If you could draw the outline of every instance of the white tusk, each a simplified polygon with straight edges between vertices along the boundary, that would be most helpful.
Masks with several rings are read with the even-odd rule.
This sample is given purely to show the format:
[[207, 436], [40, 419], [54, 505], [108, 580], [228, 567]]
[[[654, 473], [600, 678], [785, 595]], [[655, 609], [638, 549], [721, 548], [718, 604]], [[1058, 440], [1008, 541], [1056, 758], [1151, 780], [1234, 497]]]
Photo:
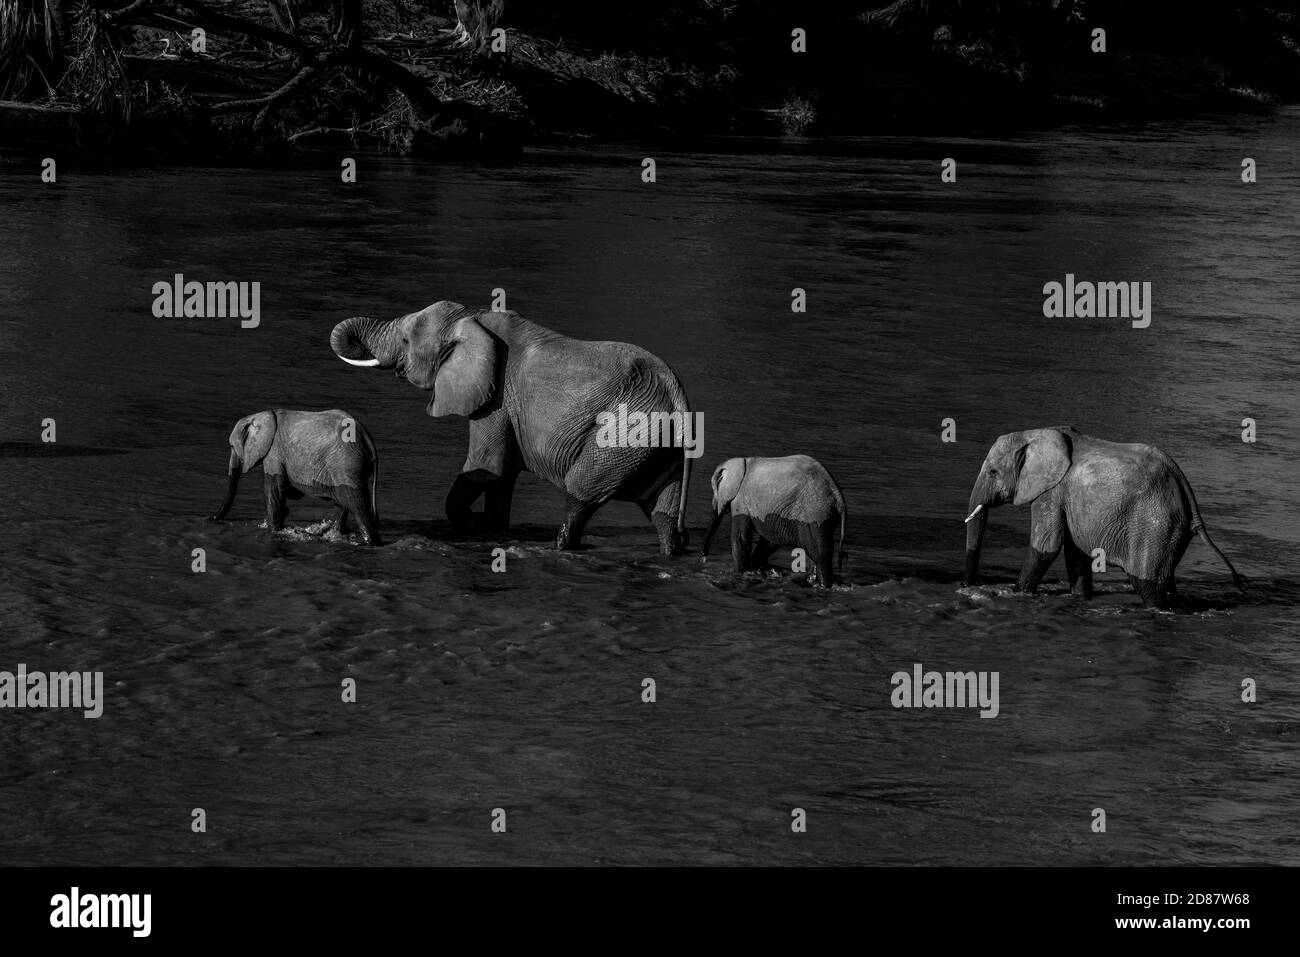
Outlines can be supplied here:
[[976, 507], [966, 518], [963, 523], [968, 523], [984, 508], [983, 504]]
[[365, 360], [354, 360], [340, 355], [339, 358], [348, 363], [355, 366], [368, 367], [379, 366], [379, 361], [377, 358], [373, 358]]

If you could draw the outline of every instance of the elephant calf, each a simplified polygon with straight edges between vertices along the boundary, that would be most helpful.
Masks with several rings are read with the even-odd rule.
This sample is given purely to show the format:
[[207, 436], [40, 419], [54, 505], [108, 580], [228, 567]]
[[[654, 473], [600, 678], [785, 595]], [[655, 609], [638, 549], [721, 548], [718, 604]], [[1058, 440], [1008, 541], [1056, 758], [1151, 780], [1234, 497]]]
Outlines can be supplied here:
[[1189, 483], [1175, 462], [1161, 450], [1151, 445], [1114, 443], [1087, 436], [1071, 428], [1050, 428], [1011, 433], [999, 437], [987, 454], [970, 496], [964, 585], [974, 584], [978, 574], [980, 550], [989, 508], [1008, 502], [1031, 505], [1031, 541], [1017, 588], [1032, 593], [1062, 548], [1072, 591], [1086, 598], [1092, 595], [1092, 555], [1095, 548], [1104, 550], [1105, 562], [1122, 567], [1143, 603], [1166, 609], [1177, 594], [1173, 574], [1193, 535], [1198, 533], [1226, 565], [1239, 589], [1245, 582], [1208, 534]]
[[268, 528], [282, 530], [288, 513], [286, 499], [300, 499], [306, 492], [339, 505], [338, 530], [345, 535], [349, 530], [349, 514], [356, 522], [367, 545], [380, 545], [376, 499], [377, 453], [369, 432], [359, 421], [340, 409], [322, 411], [269, 410], [244, 417], [237, 422], [228, 440], [231, 448], [227, 494], [220, 508], [209, 519], [220, 520], [229, 512], [241, 475], [262, 464]]
[[840, 540], [838, 562], [842, 566], [845, 525], [847, 511], [842, 491], [827, 470], [816, 460], [803, 454], [776, 458], [731, 458], [717, 467], [711, 479], [714, 514], [703, 545], [703, 554], [707, 556], [710, 543], [725, 513], [732, 512], [732, 553], [736, 572], [763, 566], [777, 545], [801, 546], [816, 569], [810, 579], [825, 587], [833, 584], [835, 577], [832, 561], [835, 525], [839, 526]]

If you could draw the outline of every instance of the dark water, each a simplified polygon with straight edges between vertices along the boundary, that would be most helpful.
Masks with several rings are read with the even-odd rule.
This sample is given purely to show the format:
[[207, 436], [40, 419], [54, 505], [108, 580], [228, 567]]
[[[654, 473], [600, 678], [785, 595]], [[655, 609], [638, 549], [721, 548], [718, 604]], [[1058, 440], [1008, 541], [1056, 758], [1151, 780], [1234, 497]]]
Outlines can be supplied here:
[[[0, 670], [103, 670], [105, 714], [0, 709], [0, 848], [7, 863], [1297, 863], [1298, 581], [1297, 388], [1300, 111], [1275, 116], [1130, 130], [1068, 130], [1010, 141], [873, 140], [809, 146], [754, 142], [681, 155], [657, 152], [658, 183], [641, 184], [638, 146], [538, 152], [509, 170], [364, 159], [356, 187], [329, 171], [62, 169], [58, 186], [42, 186], [27, 167], [0, 166], [3, 548], [0, 552]], [[449, 541], [441, 503], [464, 458], [466, 422], [425, 416], [426, 397], [386, 374], [344, 366], [327, 347], [332, 324], [349, 314], [398, 315], [443, 298], [484, 305], [503, 286], [511, 308], [574, 337], [636, 341], [671, 363], [707, 426], [689, 514], [697, 545], [708, 516], [708, 473], [729, 455], [812, 453], [837, 475], [849, 500], [848, 587], [821, 594], [788, 577], [732, 577], [726, 557], [660, 559], [653, 531], [633, 505], [607, 506], [577, 553], [551, 551], [563, 495], [528, 475], [519, 484], [506, 574], [489, 571], [489, 542]], [[1004, 431], [1066, 423], [1107, 439], [1156, 442], [1183, 465], [1216, 540], [1254, 584], [1243, 600], [1204, 545], [1192, 544], [1179, 578], [1204, 611], [1172, 615], [1141, 609], [1119, 572], [1100, 577], [1102, 595], [1086, 604], [1064, 595], [1059, 563], [1036, 598], [996, 586], [958, 591], [967, 493], [989, 443]], [[329, 509], [302, 499], [280, 537], [258, 529], [260, 475], [247, 480], [227, 525], [203, 524], [224, 492], [225, 439], [236, 418], [259, 409], [338, 407], [362, 417], [381, 448], [380, 505], [388, 546], [373, 550], [304, 532]], [[262, 324], [153, 318], [151, 286], [177, 272], [198, 280], [261, 281]], [[1082, 279], [1152, 281], [1153, 322], [1042, 318], [1042, 285], [1069, 272]], [[890, 675], [920, 662], [927, 669], [999, 672], [1000, 712], [892, 709]], [[1028, 531], [1025, 509], [994, 512], [984, 566], [990, 583], [1013, 581]], [[958, 184], [938, 182], [943, 156], [959, 159]], [[1241, 157], [1257, 159], [1259, 183], [1240, 183]], [[808, 289], [808, 314], [790, 313], [793, 286]], [[39, 444], [43, 418], [57, 420], [57, 446]], [[807, 809], [808, 833], [791, 833], [791, 808]], [[958, 443], [939, 442], [945, 417], [957, 420]], [[1240, 702], [1242, 679], [1258, 682], [1258, 703]], [[1258, 421], [1258, 443], [1240, 441], [1245, 416]], [[206, 549], [207, 573], [191, 573], [191, 549]], [[357, 703], [340, 702], [342, 679], [357, 680]], [[657, 681], [657, 703], [639, 700], [644, 677]], [[208, 832], [191, 833], [191, 809], [202, 807]], [[496, 807], [507, 810], [507, 834], [489, 828]], [[1095, 807], [1107, 811], [1107, 833], [1090, 831]]]

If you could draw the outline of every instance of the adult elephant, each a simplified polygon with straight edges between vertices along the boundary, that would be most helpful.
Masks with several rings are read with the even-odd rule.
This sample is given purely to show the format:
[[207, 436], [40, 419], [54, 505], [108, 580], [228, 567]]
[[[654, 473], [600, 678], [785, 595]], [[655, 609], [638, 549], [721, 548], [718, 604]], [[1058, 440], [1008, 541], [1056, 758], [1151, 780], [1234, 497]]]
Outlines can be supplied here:
[[1223, 560], [1239, 589], [1245, 582], [1208, 535], [1189, 482], [1172, 458], [1152, 445], [1115, 443], [1090, 437], [1072, 428], [1049, 428], [1010, 433], [998, 438], [988, 452], [970, 495], [964, 585], [974, 584], [978, 574], [981, 546], [989, 508], [1008, 502], [1031, 505], [1030, 544], [1017, 588], [1032, 592], [1062, 548], [1072, 591], [1090, 598], [1093, 549], [1104, 549], [1106, 562], [1123, 568], [1144, 604], [1167, 608], [1176, 593], [1174, 571], [1195, 533]]
[[679, 433], [673, 441], [615, 442], [601, 429], [602, 415], [676, 413], [681, 424], [691, 421], [686, 395], [672, 370], [659, 358], [632, 344], [570, 339], [510, 311], [475, 310], [453, 302], [440, 301], [420, 311], [386, 321], [357, 316], [336, 325], [330, 343], [338, 356], [353, 365], [395, 368], [397, 376], [434, 395], [426, 408], [430, 416], [464, 415], [470, 419], [468, 456], [446, 499], [446, 515], [460, 534], [476, 524], [470, 508], [480, 495], [487, 495], [480, 523], [493, 533], [506, 534], [514, 485], [520, 471], [532, 471], [566, 492], [566, 511], [555, 542], [561, 550], [578, 545], [588, 519], [609, 500], [636, 501], [655, 526], [664, 555], [680, 553], [686, 546], [685, 512], [692, 460], [683, 447], [692, 436]]

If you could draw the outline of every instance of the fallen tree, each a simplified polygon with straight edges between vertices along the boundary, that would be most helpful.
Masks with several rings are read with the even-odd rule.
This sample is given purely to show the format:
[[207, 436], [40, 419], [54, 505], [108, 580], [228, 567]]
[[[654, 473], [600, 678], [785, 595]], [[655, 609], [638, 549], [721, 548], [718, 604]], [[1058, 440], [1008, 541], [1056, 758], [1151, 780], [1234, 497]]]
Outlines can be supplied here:
[[[373, 135], [387, 120], [383, 135], [407, 151], [510, 151], [518, 148], [518, 137], [502, 120], [475, 104], [441, 99], [423, 77], [367, 42], [362, 0], [271, 0], [217, 3], [212, 0], [91, 0], [69, 12], [64, 0], [0, 0], [0, 90], [63, 105], [73, 104], [126, 128], [141, 102], [157, 108], [159, 88], [167, 93], [168, 118], [193, 136], [196, 126], [225, 131], [232, 147], [242, 140], [252, 147], [289, 143], [320, 129], [322, 112], [354, 116]], [[246, 61], [244, 78], [184, 69], [184, 60], [209, 66], [226, 57]], [[143, 57], [137, 50], [143, 30], [147, 41], [164, 42], [166, 52]], [[462, 37], [449, 32], [441, 42], [450, 50]], [[295, 103], [308, 101], [303, 111], [292, 116]]]

